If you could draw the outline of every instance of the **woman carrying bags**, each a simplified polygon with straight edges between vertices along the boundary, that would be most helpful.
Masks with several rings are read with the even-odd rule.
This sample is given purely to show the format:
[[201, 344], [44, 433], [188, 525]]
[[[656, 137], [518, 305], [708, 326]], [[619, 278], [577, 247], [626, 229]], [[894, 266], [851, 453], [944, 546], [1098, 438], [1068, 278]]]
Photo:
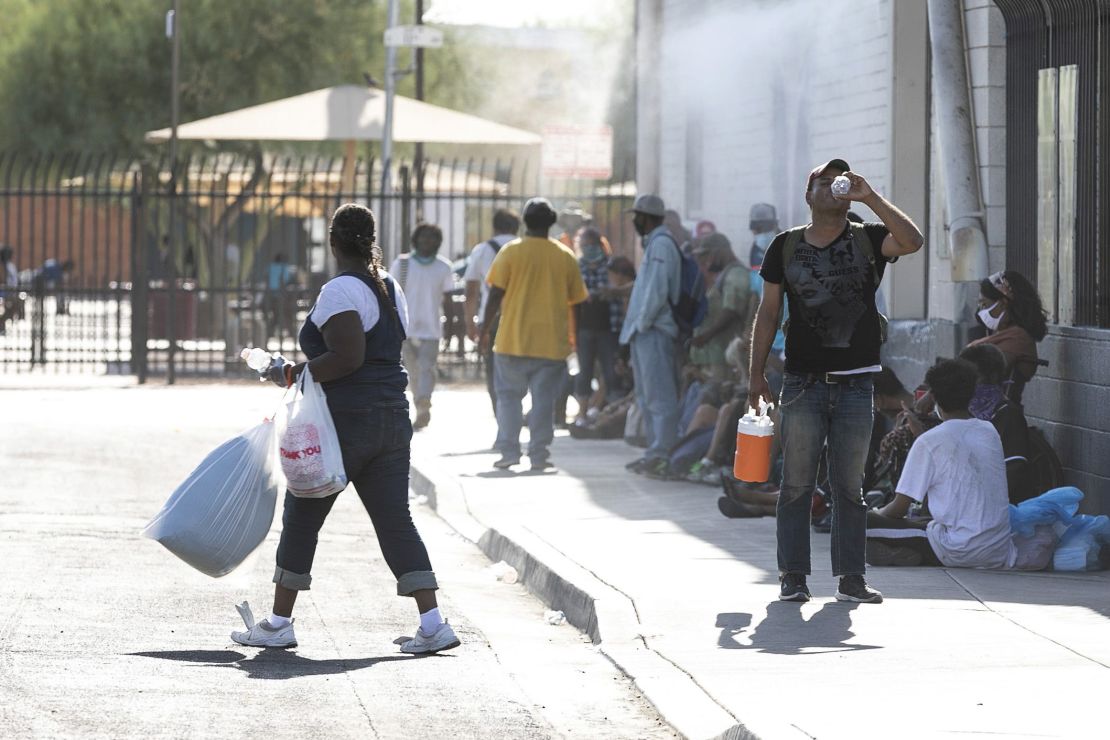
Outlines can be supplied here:
[[[402, 653], [433, 653], [460, 645], [452, 627], [440, 616], [435, 593], [438, 587], [425, 545], [413, 523], [408, 504], [411, 425], [405, 393], [408, 378], [401, 362], [402, 343], [406, 337], [407, 309], [402, 291], [382, 268], [380, 250], [375, 243], [375, 218], [369, 209], [349, 202], [335, 210], [330, 227], [330, 247], [340, 273], [324, 285], [298, 336], [313, 378], [323, 386], [342, 450], [344, 468], [371, 519], [386, 562], [397, 579], [397, 594], [414, 598], [420, 614], [420, 627], [414, 637], [401, 645]], [[247, 609], [241, 609], [248, 630], [232, 633], [232, 639], [245, 646], [292, 647], [297, 645], [291, 615], [299, 591], [310, 589], [312, 564], [319, 532], [338, 494], [322, 498], [299, 498], [286, 491], [274, 581], [276, 585], [272, 615], [255, 624]], [[270, 370], [270, 379], [282, 387], [290, 387], [306, 363], [288, 363]]]

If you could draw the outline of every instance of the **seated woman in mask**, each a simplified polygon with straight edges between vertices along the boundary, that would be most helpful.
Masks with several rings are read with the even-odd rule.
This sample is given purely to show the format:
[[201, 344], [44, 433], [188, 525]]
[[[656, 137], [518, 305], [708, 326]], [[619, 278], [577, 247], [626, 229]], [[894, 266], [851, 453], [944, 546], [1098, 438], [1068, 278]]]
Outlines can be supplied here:
[[1016, 271], [997, 272], [981, 281], [978, 318], [988, 331], [987, 336], [969, 343], [969, 348], [981, 344], [993, 344], [1005, 355], [1007, 376], [1014, 380], [1008, 394], [1011, 399], [1020, 403], [1024, 385], [1034, 376], [1038, 356], [1036, 345], [1046, 334], [1046, 315], [1036, 289], [1026, 278]]

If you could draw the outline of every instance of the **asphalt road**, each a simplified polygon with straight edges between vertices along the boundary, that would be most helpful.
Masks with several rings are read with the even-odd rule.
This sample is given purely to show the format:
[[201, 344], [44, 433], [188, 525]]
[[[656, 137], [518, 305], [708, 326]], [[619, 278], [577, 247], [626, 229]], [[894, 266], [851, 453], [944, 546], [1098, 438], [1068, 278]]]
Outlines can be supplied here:
[[0, 380], [0, 721], [5, 737], [143, 736], [172, 737], [512, 737], [674, 737], [628, 681], [574, 628], [547, 624], [543, 606], [518, 586], [496, 582], [482, 554], [422, 507], [415, 513], [441, 581], [441, 606], [465, 644], [457, 651], [424, 658], [401, 655], [393, 641], [417, 628], [413, 602], [397, 597], [367, 519], [352, 491], [343, 493], [323, 531], [314, 572], [314, 588], [303, 596], [296, 612], [299, 647], [290, 651], [249, 649], [230, 642], [228, 633], [242, 625], [232, 605], [248, 598], [259, 618], [268, 613], [276, 527], [250, 561], [218, 581], [196, 572], [139, 532], [174, 487], [212, 447], [262, 419], [278, 403], [278, 391], [250, 384], [120, 387], [70, 378], [64, 387], [36, 388], [33, 382], [5, 390]]

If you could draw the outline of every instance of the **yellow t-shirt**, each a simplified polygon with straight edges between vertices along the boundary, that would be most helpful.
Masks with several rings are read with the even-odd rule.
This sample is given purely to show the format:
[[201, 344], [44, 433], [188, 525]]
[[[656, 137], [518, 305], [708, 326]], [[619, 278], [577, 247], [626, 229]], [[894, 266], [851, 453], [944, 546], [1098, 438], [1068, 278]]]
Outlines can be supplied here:
[[506, 291], [501, 304], [501, 317], [494, 345], [494, 352], [508, 355], [563, 360], [570, 354], [569, 327], [569, 307], [589, 298], [577, 261], [569, 249], [553, 239], [527, 236], [504, 245], [498, 253], [487, 275], [488, 284]]

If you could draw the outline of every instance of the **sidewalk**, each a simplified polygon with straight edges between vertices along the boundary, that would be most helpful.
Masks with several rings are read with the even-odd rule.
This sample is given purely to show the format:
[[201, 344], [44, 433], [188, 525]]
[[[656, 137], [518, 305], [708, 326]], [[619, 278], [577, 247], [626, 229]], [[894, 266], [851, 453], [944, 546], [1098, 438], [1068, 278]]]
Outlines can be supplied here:
[[413, 484], [451, 525], [494, 557], [514, 565], [529, 588], [591, 636], [610, 659], [628, 673], [669, 722], [688, 737], [835, 738], [889, 737], [908, 738], [984, 733], [1002, 737], [1092, 737], [1105, 725], [1106, 686], [1110, 685], [1110, 574], [1015, 573], [923, 568], [873, 568], [868, 579], [887, 596], [883, 605], [849, 605], [834, 601], [827, 535], [813, 534], [813, 601], [805, 605], [777, 602], [774, 519], [728, 520], [716, 510], [716, 488], [657, 481], [626, 473], [623, 466], [641, 452], [618, 441], [579, 441], [559, 432], [551, 451], [556, 473], [503, 472], [492, 469], [495, 426], [484, 389], [446, 388], [436, 391], [431, 426], [414, 437]]

